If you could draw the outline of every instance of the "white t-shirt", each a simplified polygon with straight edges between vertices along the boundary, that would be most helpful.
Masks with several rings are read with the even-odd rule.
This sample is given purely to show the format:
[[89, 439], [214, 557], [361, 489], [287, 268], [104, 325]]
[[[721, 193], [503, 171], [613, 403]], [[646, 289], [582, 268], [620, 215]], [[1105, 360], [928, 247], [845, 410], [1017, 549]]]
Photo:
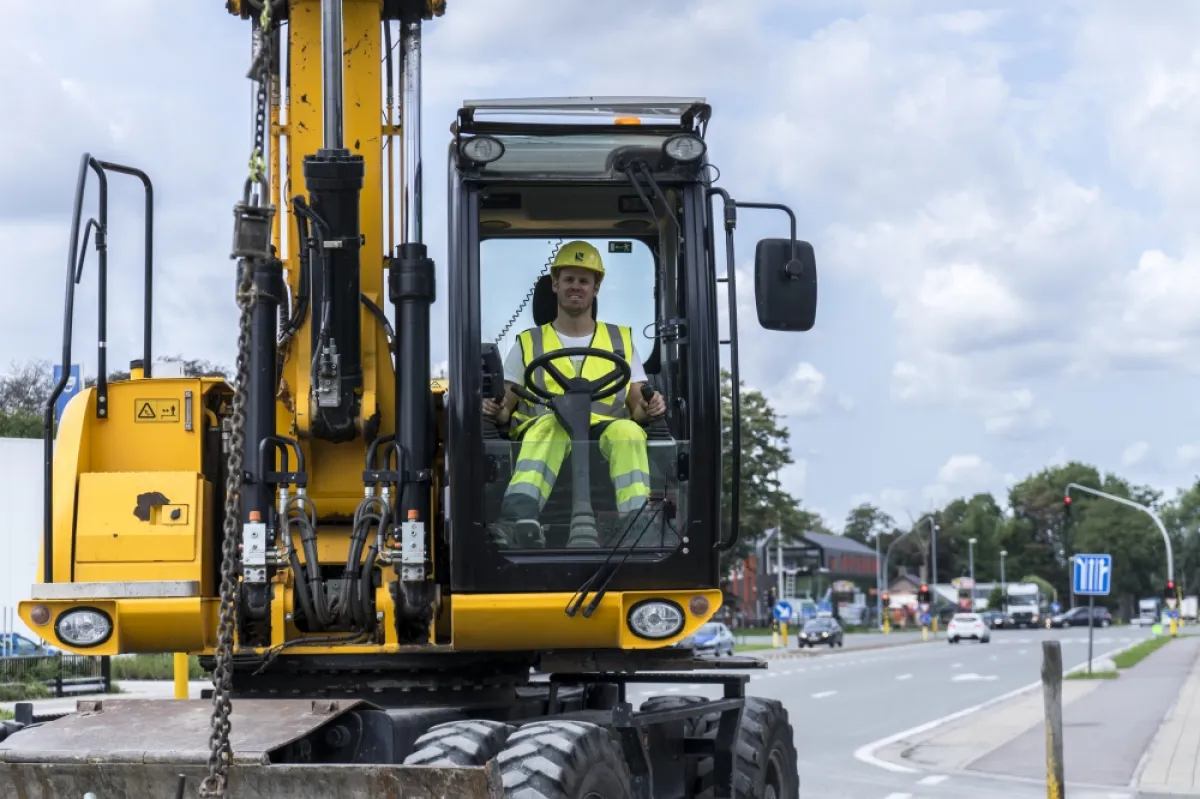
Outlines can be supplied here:
[[[523, 386], [525, 367], [519, 340], [509, 349], [504, 368], [504, 380]], [[631, 370], [630, 383], [646, 382], [647, 378], [644, 370], [644, 366], [635, 344], [633, 344], [633, 351], [627, 359]], [[564, 348], [585, 347], [591, 346], [592, 338], [591, 334], [580, 337], [567, 336], [555, 330]], [[583, 360], [583, 356], [575, 356], [570, 359], [578, 374]], [[548, 381], [552, 382], [553, 378], [547, 377]]]

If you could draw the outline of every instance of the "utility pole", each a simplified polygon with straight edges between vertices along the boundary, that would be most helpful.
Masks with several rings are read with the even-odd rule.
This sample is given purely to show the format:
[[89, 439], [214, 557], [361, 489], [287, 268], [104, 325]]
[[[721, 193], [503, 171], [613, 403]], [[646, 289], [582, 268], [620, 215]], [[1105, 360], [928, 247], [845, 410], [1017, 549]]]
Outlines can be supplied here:
[[1007, 614], [1007, 593], [1005, 571], [1005, 558], [1007, 554], [1006, 550], [1000, 550], [1000, 568], [1002, 595], [1002, 613]]
[[876, 601], [877, 619], [881, 628], [883, 624], [882, 601], [883, 584], [885, 577], [882, 573], [882, 564], [880, 558], [880, 543], [878, 530], [874, 536], [875, 541], [876, 561]]
[[968, 539], [969, 547], [969, 557], [970, 577], [972, 585], [971, 592], [971, 610], [974, 610], [974, 590], [975, 578], [974, 555], [974, 546], [978, 540], [972, 537]]

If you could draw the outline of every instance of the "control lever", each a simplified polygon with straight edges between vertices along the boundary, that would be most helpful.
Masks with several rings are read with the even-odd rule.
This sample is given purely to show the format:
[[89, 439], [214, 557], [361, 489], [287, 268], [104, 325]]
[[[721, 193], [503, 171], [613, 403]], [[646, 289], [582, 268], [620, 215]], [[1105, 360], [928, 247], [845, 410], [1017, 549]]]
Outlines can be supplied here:
[[[670, 432], [663, 415], [655, 417], [651, 417], [651, 420], [647, 427], [647, 437], [651, 440], [670, 440], [671, 436]], [[655, 393], [653, 388], [647, 383], [641, 384], [641, 392], [644, 402], [648, 403]]]

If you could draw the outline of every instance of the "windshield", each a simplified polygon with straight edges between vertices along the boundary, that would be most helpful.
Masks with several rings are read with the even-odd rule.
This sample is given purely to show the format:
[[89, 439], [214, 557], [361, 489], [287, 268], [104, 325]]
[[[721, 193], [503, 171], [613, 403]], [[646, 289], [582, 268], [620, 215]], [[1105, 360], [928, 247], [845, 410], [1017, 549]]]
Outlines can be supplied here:
[[[496, 345], [504, 381], [535, 392], [563, 393], [555, 378], [544, 367], [534, 370], [529, 384], [525, 379], [528, 364], [538, 353], [564, 347], [589, 347], [607, 352], [622, 351], [631, 371], [628, 383], [622, 382], [612, 363], [601, 354], [551, 360], [569, 379], [580, 373], [588, 380], [615, 373], [620, 392], [610, 397], [592, 397], [590, 427], [571, 440], [560, 417], [548, 405], [512, 396], [513, 414], [487, 449], [496, 459], [496, 479], [488, 483], [487, 525], [500, 548], [533, 551], [625, 548], [674, 550], [681, 540], [673, 533], [685, 486], [670, 467], [675, 461], [675, 441], [648, 439], [648, 425], [631, 419], [632, 384], [647, 383], [655, 371], [655, 291], [657, 268], [654, 251], [643, 241], [626, 237], [564, 238], [490, 238], [480, 244], [480, 321], [485, 342]], [[582, 513], [573, 504], [575, 458], [585, 457], [588, 473]], [[568, 264], [600, 264], [603, 276], [586, 267], [563, 269], [556, 283], [548, 267], [560, 254]]]
[[713, 635], [717, 635], [720, 631], [720, 627], [718, 624], [710, 623], [706, 623], [697, 631], [697, 635], [702, 635], [706, 636]]

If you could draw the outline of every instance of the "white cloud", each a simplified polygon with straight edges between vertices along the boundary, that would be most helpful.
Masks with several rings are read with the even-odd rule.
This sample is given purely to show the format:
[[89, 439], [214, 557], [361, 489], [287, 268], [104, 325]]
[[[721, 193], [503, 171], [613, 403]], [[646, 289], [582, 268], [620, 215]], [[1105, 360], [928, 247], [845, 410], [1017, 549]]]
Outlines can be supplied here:
[[1181, 467], [1189, 467], [1200, 460], [1200, 446], [1192, 444], [1185, 444], [1179, 446], [1176, 451], [1177, 459]]
[[1003, 497], [1009, 486], [1018, 480], [1013, 474], [1005, 473], [977, 454], [951, 456], [939, 469], [935, 481], [925, 487], [924, 494], [927, 500], [941, 505], [957, 497], [969, 498], [977, 493], [989, 492], [998, 497]]
[[1128, 467], [1136, 466], [1144, 461], [1150, 449], [1148, 442], [1144, 441], [1137, 441], [1126, 447], [1122, 455], [1122, 464]]

